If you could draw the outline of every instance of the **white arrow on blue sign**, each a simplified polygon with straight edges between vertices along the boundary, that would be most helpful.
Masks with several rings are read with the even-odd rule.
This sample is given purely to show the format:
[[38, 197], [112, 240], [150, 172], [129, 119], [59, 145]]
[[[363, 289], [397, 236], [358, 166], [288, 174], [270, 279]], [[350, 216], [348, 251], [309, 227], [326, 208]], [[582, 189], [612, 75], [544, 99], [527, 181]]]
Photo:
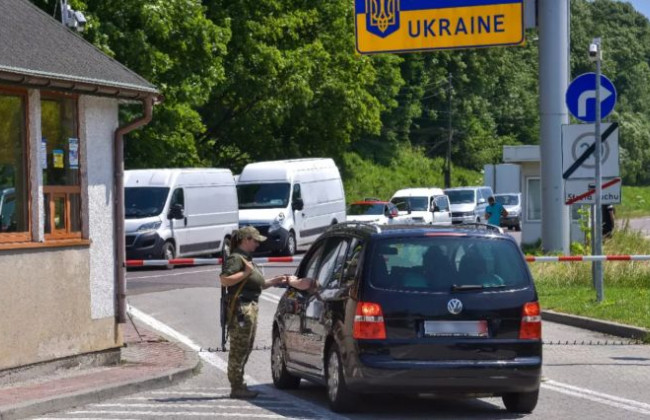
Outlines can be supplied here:
[[[578, 119], [585, 122], [595, 122], [596, 118], [596, 73], [585, 73], [575, 78], [568, 87], [565, 100], [569, 111]], [[611, 113], [615, 105], [617, 96], [616, 90], [612, 82], [606, 77], [601, 75], [600, 99], [601, 101], [601, 120]]]

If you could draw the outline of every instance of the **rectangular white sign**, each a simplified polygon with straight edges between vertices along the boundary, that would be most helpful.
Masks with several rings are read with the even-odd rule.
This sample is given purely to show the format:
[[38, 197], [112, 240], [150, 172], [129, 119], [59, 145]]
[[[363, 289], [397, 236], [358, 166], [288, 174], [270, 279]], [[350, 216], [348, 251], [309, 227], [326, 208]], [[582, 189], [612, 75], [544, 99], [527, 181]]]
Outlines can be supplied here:
[[[595, 189], [595, 184], [593, 179], [569, 180], [565, 181], [565, 204], [595, 204], [596, 200], [595, 193], [588, 194], [590, 191]], [[620, 204], [621, 200], [621, 183], [620, 178], [602, 178], [603, 188], [601, 198], [603, 204]]]
[[[573, 125], [563, 125], [562, 130], [563, 167], [562, 171], [564, 175], [594, 142], [595, 136], [595, 124], [575, 124]], [[619, 131], [617, 127], [602, 144], [601, 151], [601, 177], [616, 177], [620, 176], [619, 158], [619, 144], [618, 139]], [[589, 178], [593, 179], [595, 176], [595, 162], [594, 153], [590, 153], [592, 154], [579, 166], [575, 169], [567, 179], [576, 179]], [[605, 123], [601, 125], [601, 133], [605, 133], [612, 123]]]

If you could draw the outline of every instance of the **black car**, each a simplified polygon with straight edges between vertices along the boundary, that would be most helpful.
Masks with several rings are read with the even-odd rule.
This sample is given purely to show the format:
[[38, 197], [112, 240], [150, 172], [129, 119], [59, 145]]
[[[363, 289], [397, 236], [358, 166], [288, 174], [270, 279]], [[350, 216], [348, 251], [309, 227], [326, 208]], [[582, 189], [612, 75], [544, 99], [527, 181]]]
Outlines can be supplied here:
[[531, 412], [536, 406], [540, 384], [542, 361], [541, 312], [533, 280], [522, 253], [514, 240], [499, 228], [485, 225], [443, 229], [418, 225], [397, 225], [382, 227], [359, 223], [344, 223], [332, 227], [311, 246], [297, 270], [297, 276], [314, 279], [314, 286], [307, 291], [288, 288], [278, 306], [273, 323], [272, 374], [275, 386], [282, 389], [297, 388], [302, 378], [326, 385], [331, 408], [336, 412], [354, 409], [356, 397], [362, 393], [436, 394], [454, 396], [501, 396], [508, 412]]

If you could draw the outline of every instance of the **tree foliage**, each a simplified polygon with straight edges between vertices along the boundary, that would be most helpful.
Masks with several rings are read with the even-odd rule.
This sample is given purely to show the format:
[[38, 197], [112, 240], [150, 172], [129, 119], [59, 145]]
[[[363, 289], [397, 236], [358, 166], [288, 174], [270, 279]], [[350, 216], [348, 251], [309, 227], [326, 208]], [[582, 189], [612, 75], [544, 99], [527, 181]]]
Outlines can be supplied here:
[[[486, 163], [500, 162], [502, 145], [539, 144], [538, 50], [535, 30], [529, 30], [525, 46], [395, 55], [359, 56], [354, 49], [353, 3], [349, 0], [202, 0], [69, 0], [75, 9], [83, 10], [90, 20], [85, 38], [159, 87], [166, 100], [156, 107], [153, 122], [143, 130], [131, 134], [126, 149], [127, 167], [225, 166], [237, 171], [246, 163], [255, 160], [309, 156], [332, 156], [343, 166], [352, 161], [348, 153], [353, 152], [368, 160], [390, 168], [404, 148], [428, 158], [445, 158], [450, 133], [453, 165], [478, 170]], [[610, 119], [621, 123], [622, 166], [625, 184], [647, 184], [650, 180], [650, 70], [650, 22], [626, 3], [612, 0], [571, 0], [571, 76], [594, 70], [586, 52], [592, 38], [602, 36], [605, 55], [602, 70], [618, 87], [618, 105]], [[58, 0], [32, 0], [51, 15]], [[124, 108], [123, 119], [133, 118], [138, 109]]]

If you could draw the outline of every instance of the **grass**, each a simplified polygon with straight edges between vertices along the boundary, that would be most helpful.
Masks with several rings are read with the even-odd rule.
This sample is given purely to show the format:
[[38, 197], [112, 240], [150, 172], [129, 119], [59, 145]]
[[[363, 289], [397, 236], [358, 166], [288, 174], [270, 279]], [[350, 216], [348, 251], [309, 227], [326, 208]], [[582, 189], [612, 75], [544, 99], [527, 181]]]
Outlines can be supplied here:
[[[542, 308], [626, 324], [650, 329], [650, 261], [632, 261], [630, 262], [604, 262], [604, 301], [599, 304], [596, 300], [596, 291], [592, 284], [591, 263], [584, 262], [562, 263], [531, 263], [530, 267], [536, 282]], [[611, 239], [604, 243], [604, 254], [650, 254], [650, 242], [641, 234], [628, 228], [616, 230]]]
[[616, 206], [616, 216], [618, 219], [650, 216], [650, 186], [644, 186], [639, 187], [629, 186], [623, 186], [621, 204]]

